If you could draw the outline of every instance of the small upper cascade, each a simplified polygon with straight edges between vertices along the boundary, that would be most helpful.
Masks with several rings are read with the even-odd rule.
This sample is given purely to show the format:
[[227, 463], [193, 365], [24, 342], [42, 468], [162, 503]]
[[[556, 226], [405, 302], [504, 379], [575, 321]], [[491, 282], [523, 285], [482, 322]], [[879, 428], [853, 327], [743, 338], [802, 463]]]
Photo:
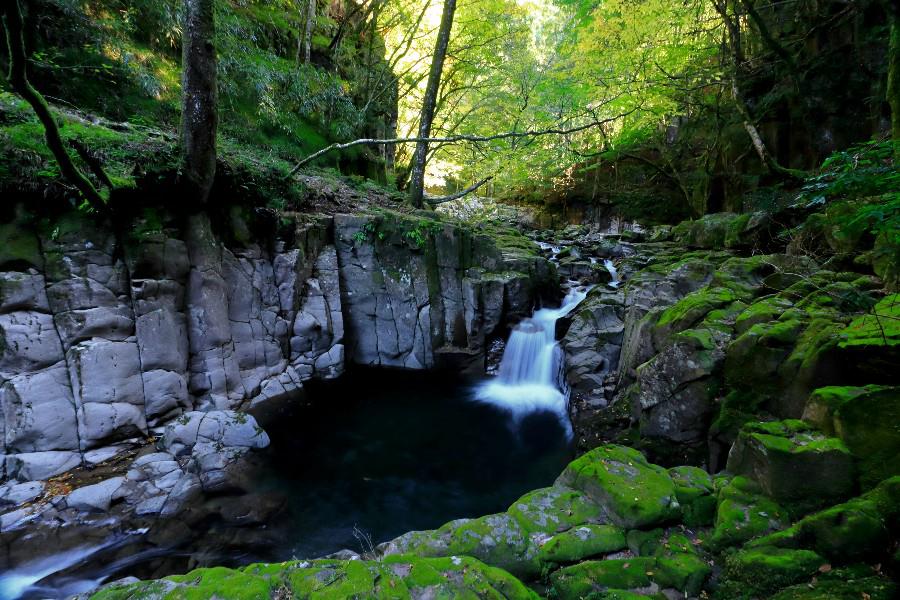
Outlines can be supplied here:
[[613, 288], [617, 288], [621, 285], [621, 281], [616, 267], [611, 259], [604, 259], [604, 266], [610, 274], [612, 280], [607, 284]]

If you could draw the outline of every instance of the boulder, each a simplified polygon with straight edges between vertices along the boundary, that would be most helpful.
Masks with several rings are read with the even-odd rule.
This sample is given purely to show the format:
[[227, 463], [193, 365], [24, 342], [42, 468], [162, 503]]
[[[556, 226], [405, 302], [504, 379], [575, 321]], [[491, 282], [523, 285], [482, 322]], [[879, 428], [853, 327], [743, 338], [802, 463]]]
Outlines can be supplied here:
[[811, 579], [822, 566], [828, 564], [827, 560], [814, 552], [807, 550], [794, 550], [769, 547], [758, 547], [740, 551], [726, 559], [725, 575], [728, 579], [744, 586], [744, 592], [754, 596], [768, 595], [782, 588]]
[[199, 569], [187, 574], [153, 581], [112, 583], [93, 596], [98, 600], [123, 600], [140, 596], [164, 594], [171, 597], [222, 598], [242, 597], [251, 598], [279, 597], [284, 594], [299, 598], [467, 598], [480, 599], [505, 598], [509, 600], [537, 600], [538, 596], [514, 577], [502, 570], [490, 567], [471, 557], [429, 558], [398, 556], [376, 561], [326, 559], [310, 561], [295, 561], [272, 565], [257, 564], [234, 570], [223, 568]]
[[541, 545], [538, 555], [540, 561], [550, 563], [568, 563], [575, 562], [588, 558], [617, 551], [626, 547], [626, 541], [624, 531], [617, 527], [609, 525], [597, 525], [585, 524], [573, 528], [552, 537]]
[[66, 498], [66, 504], [68, 508], [86, 512], [106, 512], [109, 508], [113, 497], [116, 492], [121, 486], [125, 479], [124, 477], [115, 477], [95, 484], [79, 488], [71, 492]]
[[761, 490], [758, 484], [743, 477], [736, 477], [721, 488], [719, 492], [713, 533], [709, 539], [709, 548], [717, 552], [731, 546], [736, 546], [754, 538], [782, 529], [789, 524], [788, 512], [772, 500], [761, 494]]
[[652, 526], [671, 520], [680, 514], [680, 506], [676, 498], [675, 485], [668, 473], [661, 467], [649, 463], [640, 452], [630, 448], [612, 445], [606, 445], [591, 451], [569, 464], [557, 480], [557, 484], [580, 490], [605, 509], [614, 524], [628, 529]]
[[863, 489], [870, 489], [886, 478], [900, 474], [900, 387], [874, 386], [858, 387], [838, 386], [817, 389], [811, 396], [804, 410], [803, 419], [817, 427], [826, 434], [838, 437], [859, 461], [860, 482]]
[[802, 513], [823, 505], [851, 497], [857, 486], [855, 461], [841, 439], [827, 437], [802, 421], [788, 420], [786, 421], [748, 424], [742, 430], [728, 457], [727, 470], [732, 474], [745, 476], [756, 481], [764, 493], [779, 502], [788, 503], [794, 511]]

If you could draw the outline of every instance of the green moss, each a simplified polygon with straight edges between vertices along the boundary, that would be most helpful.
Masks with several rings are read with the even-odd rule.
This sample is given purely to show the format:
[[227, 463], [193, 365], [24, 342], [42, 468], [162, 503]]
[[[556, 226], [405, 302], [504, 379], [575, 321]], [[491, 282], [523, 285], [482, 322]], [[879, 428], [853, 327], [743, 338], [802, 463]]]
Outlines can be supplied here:
[[859, 559], [885, 560], [889, 541], [889, 530], [900, 511], [900, 478], [891, 478], [862, 496], [805, 517], [788, 529], [751, 542], [750, 546], [766, 546], [797, 549], [802, 548], [813, 550], [835, 563], [844, 563]]
[[683, 593], [688, 597], [696, 597], [711, 574], [712, 570], [705, 560], [693, 553], [676, 553], [658, 558], [657, 565], [653, 578], [656, 583], [665, 588], [673, 588]]
[[775, 502], [759, 493], [759, 488], [751, 481], [742, 477], [736, 477], [720, 490], [714, 530], [709, 540], [710, 549], [717, 550], [741, 544], [751, 539], [785, 527], [788, 521], [787, 512]]
[[804, 418], [841, 439], [853, 455], [859, 459], [860, 482], [863, 489], [870, 489], [884, 479], [900, 473], [900, 388], [884, 386], [868, 386], [864, 387], [832, 387], [820, 388], [812, 394], [804, 412]]
[[582, 492], [563, 486], [555, 486], [530, 492], [512, 504], [507, 512], [516, 518], [523, 528], [530, 533], [538, 533], [555, 534], [579, 525], [591, 523], [602, 523], [604, 516], [601, 508]]
[[807, 550], [795, 550], [767, 547], [760, 547], [738, 552], [726, 559], [725, 578], [742, 583], [751, 594], [768, 594], [782, 588], [811, 578], [827, 561], [814, 552]]
[[492, 599], [501, 597], [513, 600], [532, 600], [538, 597], [510, 574], [468, 557], [453, 557], [432, 559], [410, 556], [389, 556], [380, 562], [323, 560], [253, 565], [237, 570], [220, 568], [196, 570], [190, 573], [161, 580], [108, 586], [91, 597], [97, 600], [133, 600], [139, 598], [244, 600], [264, 598], [291, 597], [331, 600], [358, 598], [401, 599], [431, 594], [435, 597]]
[[895, 346], [900, 345], [900, 294], [893, 294], [882, 299], [874, 308], [871, 313], [853, 320], [841, 333], [840, 348], [846, 348], [864, 346]]
[[847, 581], [820, 578], [815, 582], [788, 587], [771, 597], [770, 600], [890, 600], [897, 597], [898, 590], [897, 584], [884, 577], [871, 576]]
[[551, 538], [540, 547], [538, 557], [542, 562], [557, 563], [573, 562], [594, 556], [617, 551], [626, 547], [625, 533], [620, 528], [609, 525], [592, 525], [588, 524], [575, 527]]
[[629, 550], [633, 553], [640, 556], [654, 556], [657, 549], [662, 545], [665, 535], [665, 530], [657, 528], [649, 531], [637, 530], [632, 530], [627, 533], [627, 542]]
[[741, 299], [732, 289], [721, 287], [707, 287], [686, 296], [674, 305], [662, 312], [657, 322], [657, 327], [664, 327], [673, 332], [681, 331], [696, 324], [712, 311]]
[[652, 582], [651, 577], [654, 573], [657, 562], [655, 558], [645, 558], [637, 557], [628, 559], [618, 559], [599, 561], [590, 561], [561, 569], [551, 575], [551, 584], [554, 591], [561, 600], [583, 598], [596, 591], [601, 591], [608, 588], [628, 590], [648, 587]]
[[785, 504], [796, 515], [802, 515], [828, 504], [850, 497], [856, 489], [856, 466], [850, 453], [841, 440], [823, 435], [804, 422], [796, 420], [746, 424], [729, 455], [727, 469], [733, 473], [752, 477], [767, 495]]
[[606, 445], [591, 451], [569, 464], [559, 478], [558, 483], [580, 490], [604, 507], [615, 524], [629, 529], [656, 525], [676, 518], [680, 512], [672, 479], [662, 467], [649, 464], [639, 451], [621, 446]]
[[541, 568], [526, 532], [512, 515], [501, 513], [470, 520], [450, 529], [449, 543], [446, 553], [450, 555], [463, 555], [475, 557], [490, 565], [500, 567], [518, 576], [532, 576], [540, 573]]
[[674, 482], [676, 491], [676, 495], [680, 503], [688, 503], [700, 497], [712, 494], [714, 490], [713, 480], [709, 473], [700, 468], [691, 466], [677, 466], [679, 467], [670, 468], [668, 472]]

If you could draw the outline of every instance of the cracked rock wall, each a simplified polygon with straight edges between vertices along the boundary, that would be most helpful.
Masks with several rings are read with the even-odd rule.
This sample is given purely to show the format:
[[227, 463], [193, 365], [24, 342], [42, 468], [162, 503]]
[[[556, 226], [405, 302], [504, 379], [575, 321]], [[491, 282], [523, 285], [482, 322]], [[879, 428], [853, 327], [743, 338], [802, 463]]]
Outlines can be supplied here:
[[147, 212], [118, 237], [109, 226], [77, 212], [38, 221], [20, 208], [17, 218], [0, 228], [0, 306], [0, 480], [41, 481], [82, 464], [95, 464], [114, 455], [122, 444], [157, 436], [175, 419], [189, 412], [255, 410], [295, 395], [310, 378], [335, 378], [344, 372], [345, 359], [361, 364], [420, 369], [436, 367], [483, 368], [486, 340], [505, 323], [531, 314], [536, 282], [555, 278], [550, 263], [535, 256], [504, 256], [489, 239], [456, 226], [399, 215], [389, 224], [384, 217], [281, 215], [279, 225], [251, 234], [254, 217], [236, 207], [215, 226], [205, 214], [178, 219], [166, 214]]
[[306, 379], [336, 377], [343, 371], [343, 325], [335, 248], [328, 244], [330, 219], [299, 219], [272, 242], [225, 245], [205, 215], [191, 217], [185, 227], [165, 227], [152, 218], [140, 221], [120, 240], [109, 227], [74, 213], [49, 222], [35, 223], [21, 212], [15, 221], [0, 226], [5, 245], [0, 256], [0, 480], [43, 480], [104, 455], [123, 440], [145, 437], [185, 411], [246, 408], [298, 391]]

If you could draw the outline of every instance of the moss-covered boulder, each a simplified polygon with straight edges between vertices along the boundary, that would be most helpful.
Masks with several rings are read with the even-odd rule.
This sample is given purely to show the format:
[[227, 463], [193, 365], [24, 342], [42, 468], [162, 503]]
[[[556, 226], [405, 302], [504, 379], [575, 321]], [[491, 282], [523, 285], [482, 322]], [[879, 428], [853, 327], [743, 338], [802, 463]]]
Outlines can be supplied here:
[[788, 587], [771, 596], [770, 600], [891, 600], [897, 598], [898, 590], [896, 583], [882, 576], [873, 575], [867, 577], [855, 578], [847, 580], [818, 578], [816, 581]]
[[661, 545], [665, 537], [665, 531], [660, 528], [647, 531], [641, 530], [633, 530], [628, 532], [626, 538], [629, 550], [634, 554], [640, 556], [654, 556], [657, 550]]
[[600, 597], [612, 590], [625, 590], [647, 594], [660, 589], [675, 590], [688, 597], [696, 597], [711, 573], [709, 565], [697, 555], [688, 553], [678, 553], [659, 557], [638, 557], [585, 562], [556, 571], [550, 578], [553, 593], [562, 600]]
[[677, 590], [688, 597], [697, 597], [706, 581], [712, 573], [712, 569], [704, 559], [694, 553], [675, 553], [657, 558], [657, 567], [652, 578], [661, 588], [669, 588]]
[[768, 229], [772, 221], [767, 213], [759, 212], [750, 214], [724, 213], [717, 213], [705, 215], [699, 219], [680, 223], [673, 228], [671, 234], [676, 241], [693, 248], [708, 248], [712, 249], [757, 247], [766, 244], [769, 238]]
[[748, 596], [764, 596], [780, 589], [812, 578], [822, 566], [828, 564], [824, 558], [814, 552], [807, 550], [794, 550], [769, 547], [760, 547], [738, 552], [726, 559], [725, 578], [741, 584]]
[[803, 419], [811, 423], [827, 434], [840, 438], [851, 452], [859, 461], [860, 482], [863, 489], [870, 489], [884, 479], [900, 473], [900, 387], [878, 386], [853, 387], [837, 386], [817, 389], [811, 396], [804, 411]]
[[900, 384], [900, 369], [896, 369], [900, 361], [900, 294], [893, 294], [884, 298], [867, 314], [854, 319], [840, 334], [841, 340], [838, 345], [840, 358], [849, 368], [851, 376], [857, 379], [851, 383]]
[[758, 546], [813, 550], [836, 564], [847, 564], [858, 560], [869, 559], [878, 562], [887, 561], [890, 546], [891, 532], [897, 533], [897, 516], [900, 512], [900, 477], [893, 477], [862, 496], [805, 517], [787, 529], [752, 541], [748, 546]]
[[613, 445], [605, 445], [591, 451], [569, 464], [557, 480], [557, 484], [580, 490], [605, 509], [613, 523], [623, 528], [630, 529], [654, 526], [677, 518], [680, 513], [680, 506], [677, 501], [674, 482], [664, 468], [649, 463], [641, 453], [631, 448]]
[[187, 574], [154, 581], [107, 586], [92, 596], [93, 600], [131, 600], [137, 598], [156, 598], [175, 599], [186, 598], [232, 600], [254, 600], [262, 598], [332, 599], [357, 598], [373, 598], [394, 599], [431, 597], [438, 598], [505, 598], [526, 600], [537, 599], [537, 595], [508, 573], [467, 557], [428, 559], [408, 557], [390, 557], [381, 562], [365, 561], [339, 561], [323, 560], [253, 565], [236, 570], [222, 568], [200, 569]]
[[825, 436], [803, 421], [787, 420], [778, 422], [756, 423], [745, 425], [729, 455], [727, 469], [732, 474], [745, 476], [756, 481], [765, 494], [799, 512], [807, 511], [851, 497], [856, 490], [856, 469], [852, 455], [840, 439]]
[[764, 496], [756, 483], [743, 477], [737, 477], [722, 487], [719, 493], [719, 502], [716, 514], [714, 529], [708, 540], [709, 548], [717, 551], [729, 547], [739, 545], [749, 540], [786, 527], [789, 522], [787, 511], [772, 500]]
[[473, 557], [522, 577], [532, 577], [540, 573], [541, 567], [537, 557], [537, 548], [528, 532], [516, 518], [508, 513], [500, 513], [473, 519], [462, 519], [449, 522], [436, 530], [411, 532], [381, 546], [377, 549], [385, 556], [391, 556], [412, 554], [425, 557], [445, 557], [461, 555]]
[[560, 600], [577, 599], [588, 597], [593, 593], [600, 592], [610, 589], [630, 590], [648, 588], [652, 583], [651, 577], [655, 574], [656, 558], [634, 558], [597, 561], [589, 561], [561, 569], [551, 575], [551, 585]]
[[599, 555], [617, 551], [626, 547], [626, 540], [624, 530], [611, 525], [581, 525], [552, 537], [541, 545], [538, 554], [538, 559], [543, 563], [569, 563]]
[[717, 503], [713, 481], [711, 476], [701, 468], [689, 466], [680, 466], [669, 469], [668, 471], [675, 485], [676, 497], [682, 508], [682, 521], [689, 527], [707, 526], [712, 524], [715, 518]]
[[565, 486], [553, 486], [528, 493], [511, 505], [507, 512], [515, 517], [529, 533], [545, 533], [550, 535], [567, 530], [577, 525], [606, 523], [608, 519], [602, 507], [582, 492]]

